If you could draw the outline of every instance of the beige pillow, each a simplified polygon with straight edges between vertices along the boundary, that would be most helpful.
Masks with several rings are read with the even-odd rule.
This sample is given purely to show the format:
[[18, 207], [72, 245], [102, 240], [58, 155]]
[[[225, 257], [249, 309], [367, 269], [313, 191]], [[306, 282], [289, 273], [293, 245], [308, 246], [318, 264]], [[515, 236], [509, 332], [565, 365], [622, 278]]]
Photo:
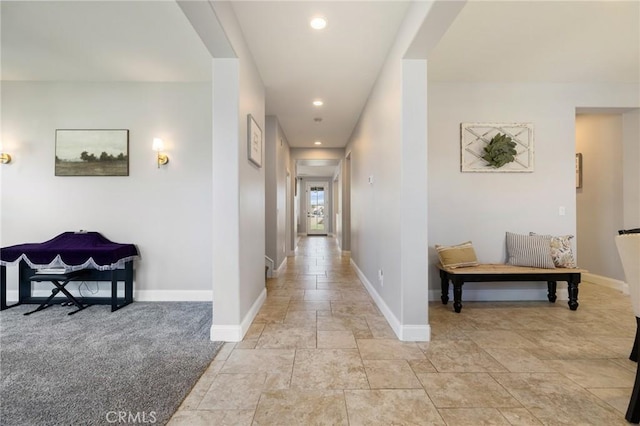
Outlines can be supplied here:
[[443, 267], [454, 268], [476, 266], [479, 264], [471, 241], [467, 241], [467, 242], [451, 246], [447, 246], [435, 245], [435, 248], [438, 254], [440, 262]]

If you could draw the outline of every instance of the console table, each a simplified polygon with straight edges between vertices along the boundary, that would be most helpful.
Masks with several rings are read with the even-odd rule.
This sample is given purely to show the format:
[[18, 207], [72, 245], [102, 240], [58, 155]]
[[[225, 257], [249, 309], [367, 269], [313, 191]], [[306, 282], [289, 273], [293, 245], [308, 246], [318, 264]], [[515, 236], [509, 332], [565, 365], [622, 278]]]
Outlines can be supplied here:
[[[91, 304], [110, 305], [113, 312], [133, 302], [133, 261], [139, 257], [137, 248], [132, 244], [115, 243], [96, 232], [65, 232], [46, 242], [23, 244], [0, 249], [0, 310], [23, 304], [40, 304], [39, 311], [52, 303], [72, 302], [81, 309]], [[63, 288], [67, 283], [73, 281], [90, 281], [111, 282], [111, 297], [70, 297]], [[6, 266], [18, 263], [18, 303], [7, 305], [7, 287]], [[33, 281], [51, 281], [54, 286], [52, 295], [62, 292], [67, 298], [38, 297], [32, 296], [32, 285]], [[43, 269], [58, 268], [64, 269], [64, 274], [41, 273]], [[121, 281], [124, 285], [124, 296], [118, 297], [118, 285]]]

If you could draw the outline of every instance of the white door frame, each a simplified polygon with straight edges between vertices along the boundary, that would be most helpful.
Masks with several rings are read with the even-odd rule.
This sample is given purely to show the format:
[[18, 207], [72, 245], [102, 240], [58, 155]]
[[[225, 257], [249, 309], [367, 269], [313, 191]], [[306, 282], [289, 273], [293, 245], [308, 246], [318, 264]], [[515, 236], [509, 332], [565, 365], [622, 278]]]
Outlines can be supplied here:
[[[325, 181], [308, 181], [305, 186], [306, 226], [307, 235], [327, 235], [328, 233], [327, 227], [329, 218], [327, 208], [329, 204], [327, 197], [329, 193], [328, 187], [329, 183]], [[319, 212], [313, 212], [311, 208], [311, 203], [310, 196], [312, 187], [322, 187], [324, 194], [323, 200], [324, 202], [322, 210]], [[311, 223], [314, 219], [318, 221], [318, 217], [322, 218], [323, 225], [322, 229], [312, 229]]]

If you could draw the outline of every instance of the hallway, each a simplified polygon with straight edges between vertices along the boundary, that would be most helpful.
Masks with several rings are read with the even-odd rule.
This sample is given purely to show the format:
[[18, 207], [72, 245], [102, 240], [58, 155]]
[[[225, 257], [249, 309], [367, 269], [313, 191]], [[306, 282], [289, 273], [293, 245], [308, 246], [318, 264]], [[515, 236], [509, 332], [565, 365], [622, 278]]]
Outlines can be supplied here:
[[350, 257], [341, 254], [333, 238], [309, 237], [300, 239], [295, 257], [288, 258], [286, 271], [278, 278], [267, 280], [267, 299], [242, 342], [226, 344], [172, 418], [170, 425], [388, 425], [392, 424], [505, 425], [561, 424], [626, 425], [624, 414], [634, 381], [636, 364], [628, 360], [636, 327], [629, 299], [618, 291], [586, 283], [580, 284], [580, 309], [569, 311], [565, 302], [467, 303], [460, 315], [438, 302], [430, 303], [431, 343], [399, 342], [350, 266]]

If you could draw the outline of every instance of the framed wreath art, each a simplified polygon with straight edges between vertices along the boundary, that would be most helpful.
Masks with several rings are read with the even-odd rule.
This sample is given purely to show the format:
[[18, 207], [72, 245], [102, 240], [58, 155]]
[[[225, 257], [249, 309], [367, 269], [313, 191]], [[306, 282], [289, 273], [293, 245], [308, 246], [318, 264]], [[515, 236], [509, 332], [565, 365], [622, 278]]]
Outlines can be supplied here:
[[533, 123], [461, 123], [461, 172], [532, 172], [534, 168], [534, 148]]

